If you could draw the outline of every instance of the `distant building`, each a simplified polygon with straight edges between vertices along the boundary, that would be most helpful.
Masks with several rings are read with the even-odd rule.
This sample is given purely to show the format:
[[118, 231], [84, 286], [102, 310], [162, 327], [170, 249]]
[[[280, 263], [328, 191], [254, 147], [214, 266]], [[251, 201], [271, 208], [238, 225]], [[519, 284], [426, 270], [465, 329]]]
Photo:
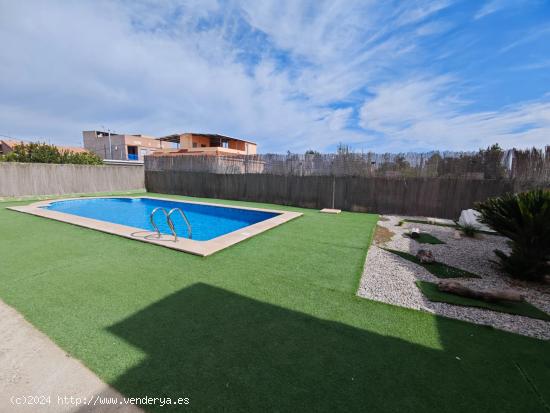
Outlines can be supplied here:
[[57, 145], [53, 145], [56, 147], [62, 152], [67, 152], [84, 153], [89, 152], [89, 151], [82, 147], [71, 146]]
[[21, 141], [13, 140], [0, 140], [0, 155], [6, 155], [11, 152], [13, 151], [14, 146], [15, 146], [24, 142]]
[[216, 156], [235, 155], [253, 155], [257, 153], [257, 144], [249, 141], [216, 134], [190, 133], [179, 133], [158, 138], [159, 142], [172, 143], [177, 145], [176, 149], [169, 149], [167, 148], [155, 153], [155, 155], [166, 154], [175, 156], [186, 155], [212, 155]]
[[141, 135], [117, 134], [101, 131], [83, 131], [83, 143], [85, 149], [96, 154], [103, 159], [110, 160], [135, 161], [143, 161], [143, 157], [159, 150], [169, 149], [173, 145], [168, 142], [162, 141], [150, 136]]

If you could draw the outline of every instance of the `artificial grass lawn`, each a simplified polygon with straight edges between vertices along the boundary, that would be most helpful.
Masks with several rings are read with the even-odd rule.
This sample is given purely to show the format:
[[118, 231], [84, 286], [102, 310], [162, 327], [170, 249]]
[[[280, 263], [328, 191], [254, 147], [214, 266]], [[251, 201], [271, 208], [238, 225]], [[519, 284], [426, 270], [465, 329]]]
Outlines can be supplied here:
[[488, 302], [483, 300], [460, 296], [458, 295], [440, 291], [435, 283], [420, 281], [416, 281], [416, 284], [423, 293], [430, 301], [439, 302], [469, 307], [477, 307], [505, 313], [514, 314], [547, 321], [550, 321], [550, 316], [536, 307], [524, 301], [518, 302], [504, 300], [497, 302]]
[[385, 250], [423, 267], [438, 278], [480, 278], [479, 276], [471, 272], [441, 263], [437, 262], [431, 263], [422, 263], [416, 256], [402, 251], [385, 248]]
[[406, 236], [414, 240], [419, 243], [430, 244], [434, 245], [439, 244], [444, 244], [446, 243], [440, 240], [436, 237], [430, 234], [426, 233], [420, 233], [418, 237], [414, 238], [409, 234], [403, 234]]
[[[355, 293], [377, 216], [357, 213], [321, 214], [317, 211], [279, 206], [275, 208], [301, 211], [305, 215], [206, 258], [191, 255], [1, 208], [21, 203], [0, 204], [0, 297], [103, 379], [129, 397], [189, 397], [192, 403], [181, 411], [252, 411], [487, 412], [541, 412], [549, 399], [548, 343], [442, 317], [358, 298]], [[168, 407], [146, 406], [150, 411], [175, 411]], [[208, 200], [238, 205], [265, 206], [261, 204]]]

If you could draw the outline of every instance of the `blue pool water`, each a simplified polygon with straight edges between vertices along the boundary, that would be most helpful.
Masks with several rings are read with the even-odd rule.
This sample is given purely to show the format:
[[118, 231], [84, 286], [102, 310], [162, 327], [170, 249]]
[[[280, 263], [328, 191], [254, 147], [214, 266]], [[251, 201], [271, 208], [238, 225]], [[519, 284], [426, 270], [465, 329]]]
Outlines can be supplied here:
[[[250, 210], [188, 203], [184, 202], [145, 198], [106, 198], [84, 199], [59, 201], [53, 202], [45, 208], [51, 210], [137, 228], [154, 231], [150, 221], [150, 214], [157, 207], [164, 207], [168, 213], [172, 208], [181, 208], [186, 215], [192, 227], [192, 240], [206, 241], [276, 216], [277, 213]], [[172, 217], [179, 238], [188, 238], [187, 228], [180, 214], [174, 213]], [[155, 215], [155, 221], [163, 234], [171, 234], [162, 211], [158, 211]]]

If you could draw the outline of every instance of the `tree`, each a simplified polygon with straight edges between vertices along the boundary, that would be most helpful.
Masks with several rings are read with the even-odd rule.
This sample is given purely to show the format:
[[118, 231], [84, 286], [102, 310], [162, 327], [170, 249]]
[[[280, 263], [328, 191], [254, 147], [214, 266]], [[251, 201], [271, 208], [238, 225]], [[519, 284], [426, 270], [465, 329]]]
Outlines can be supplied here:
[[495, 179], [504, 177], [506, 174], [506, 169], [502, 162], [504, 154], [504, 152], [498, 143], [497, 143], [484, 150], [480, 148], [479, 155], [480, 156], [485, 179]]
[[337, 144], [337, 154], [340, 155], [347, 155], [353, 152], [350, 146], [341, 142]]
[[435, 152], [425, 161], [424, 168], [428, 177], [435, 177], [439, 176], [439, 170], [440, 166], [443, 162], [443, 159], [439, 153], [440, 152]]
[[60, 150], [56, 146], [38, 142], [33, 142], [28, 144], [22, 143], [14, 146], [13, 151], [4, 156], [0, 157], [0, 161], [13, 162], [40, 163], [69, 164], [79, 164], [98, 165], [102, 164], [102, 160], [96, 155], [90, 152], [75, 152], [67, 150]]

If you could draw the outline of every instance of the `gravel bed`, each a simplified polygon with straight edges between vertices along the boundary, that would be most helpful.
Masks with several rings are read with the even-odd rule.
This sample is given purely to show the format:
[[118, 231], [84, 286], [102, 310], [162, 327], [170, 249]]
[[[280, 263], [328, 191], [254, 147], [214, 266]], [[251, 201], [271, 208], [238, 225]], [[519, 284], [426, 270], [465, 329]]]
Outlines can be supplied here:
[[[370, 299], [429, 312], [444, 316], [490, 326], [500, 329], [541, 339], [550, 340], [550, 322], [482, 309], [452, 305], [444, 303], [429, 302], [415, 284], [416, 280], [435, 282], [440, 280], [422, 267], [386, 251], [382, 247], [404, 251], [414, 255], [420, 249], [429, 249], [437, 261], [469, 271], [483, 277], [478, 279], [459, 278], [458, 281], [470, 287], [489, 288], [512, 288], [521, 292], [529, 303], [550, 314], [550, 286], [515, 280], [502, 274], [490, 260], [495, 259], [494, 249], [509, 251], [506, 238], [494, 235], [479, 234], [474, 238], [463, 237], [455, 238], [455, 229], [436, 225], [411, 223], [404, 223], [401, 227], [396, 224], [406, 217], [386, 216], [377, 223], [395, 233], [391, 240], [381, 245], [373, 244], [369, 250], [357, 295]], [[446, 243], [434, 245], [419, 243], [403, 235], [415, 226], [423, 232], [429, 233]]]

